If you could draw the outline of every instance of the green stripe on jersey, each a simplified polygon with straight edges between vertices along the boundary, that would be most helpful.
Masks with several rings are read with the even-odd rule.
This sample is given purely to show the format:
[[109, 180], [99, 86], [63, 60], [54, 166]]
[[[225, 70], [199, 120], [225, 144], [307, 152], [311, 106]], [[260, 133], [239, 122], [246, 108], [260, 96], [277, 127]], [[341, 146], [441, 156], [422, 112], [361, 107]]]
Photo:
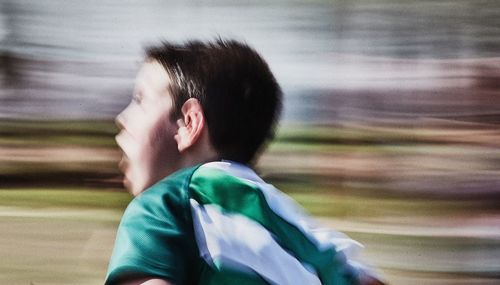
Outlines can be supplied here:
[[307, 285], [322, 285], [316, 274], [307, 270], [300, 261], [280, 246], [269, 231], [255, 221], [241, 214], [224, 211], [216, 204], [206, 204], [202, 206], [191, 198], [190, 202], [193, 213], [193, 219], [196, 236], [202, 258], [218, 272], [222, 271], [226, 268], [231, 268], [245, 275], [252, 275], [256, 273], [271, 284]]
[[328, 285], [357, 284], [356, 278], [347, 264], [344, 254], [337, 251], [332, 247], [321, 250], [299, 229], [275, 213], [269, 206], [263, 193], [255, 183], [228, 174], [222, 170], [208, 167], [201, 167], [194, 172], [191, 179], [190, 188], [193, 197], [199, 204], [216, 204], [226, 211], [243, 215], [261, 224], [274, 235], [278, 243], [284, 248], [288, 250], [300, 260], [313, 266], [317, 272], [322, 284]]

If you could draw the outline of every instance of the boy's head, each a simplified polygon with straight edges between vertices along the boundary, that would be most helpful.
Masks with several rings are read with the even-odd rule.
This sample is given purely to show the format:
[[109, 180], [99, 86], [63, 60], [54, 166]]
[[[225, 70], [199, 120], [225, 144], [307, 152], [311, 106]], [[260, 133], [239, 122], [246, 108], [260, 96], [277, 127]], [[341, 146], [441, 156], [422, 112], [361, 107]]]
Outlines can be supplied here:
[[250, 164], [268, 138], [272, 137], [275, 124], [281, 110], [281, 90], [265, 61], [252, 49], [246, 45], [235, 41], [219, 40], [212, 42], [191, 41], [184, 44], [174, 44], [166, 42], [146, 49], [146, 60], [137, 78], [134, 100], [116, 119], [122, 131], [116, 138], [125, 155], [121, 165], [126, 177], [125, 184], [136, 195], [158, 180], [181, 167], [211, 159], [225, 159]]

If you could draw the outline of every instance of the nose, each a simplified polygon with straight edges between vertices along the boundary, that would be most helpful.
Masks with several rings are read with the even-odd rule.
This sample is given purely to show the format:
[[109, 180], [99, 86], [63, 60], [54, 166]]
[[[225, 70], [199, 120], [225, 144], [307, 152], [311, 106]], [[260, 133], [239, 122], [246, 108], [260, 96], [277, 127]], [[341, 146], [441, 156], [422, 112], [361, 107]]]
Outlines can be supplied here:
[[119, 130], [125, 129], [124, 128], [124, 123], [125, 125], [124, 118], [123, 112], [122, 112], [116, 116], [114, 121], [116, 126], [117, 126]]
[[120, 140], [120, 136], [124, 135], [123, 134], [123, 130], [125, 129], [125, 118], [123, 110], [122, 112], [115, 117], [115, 123], [118, 128], [119, 129], [118, 134], [115, 135], [115, 141], [120, 148], [121, 148], [119, 140]]

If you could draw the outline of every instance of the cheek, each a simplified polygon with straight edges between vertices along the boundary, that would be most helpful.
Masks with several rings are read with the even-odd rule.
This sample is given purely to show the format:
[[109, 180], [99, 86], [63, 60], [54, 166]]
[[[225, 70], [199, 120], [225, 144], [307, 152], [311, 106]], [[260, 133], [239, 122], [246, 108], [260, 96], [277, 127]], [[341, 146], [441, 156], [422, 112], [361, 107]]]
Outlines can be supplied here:
[[177, 144], [174, 138], [175, 134], [175, 130], [171, 124], [167, 122], [167, 123], [163, 122], [161, 125], [154, 129], [150, 141], [152, 149], [153, 148], [156, 150], [155, 153], [164, 158], [163, 156], [168, 154], [169, 155], [173, 154], [178, 153]]
[[176, 143], [174, 139], [175, 131], [168, 122], [162, 119], [148, 122], [150, 124], [145, 124], [140, 137], [136, 137], [135, 144], [131, 144], [130, 151], [132, 158], [128, 174], [131, 185], [127, 187], [135, 196], [158, 180], [165, 176], [166, 171], [171, 172], [170, 169], [176, 167], [179, 157]]
[[149, 136], [148, 143], [151, 152], [152, 158], [155, 161], [154, 166], [160, 165], [164, 163], [172, 162], [178, 155], [177, 143], [174, 138], [176, 133], [176, 129], [175, 124], [170, 122], [168, 116], [161, 116], [160, 120], [159, 120], [154, 124]]

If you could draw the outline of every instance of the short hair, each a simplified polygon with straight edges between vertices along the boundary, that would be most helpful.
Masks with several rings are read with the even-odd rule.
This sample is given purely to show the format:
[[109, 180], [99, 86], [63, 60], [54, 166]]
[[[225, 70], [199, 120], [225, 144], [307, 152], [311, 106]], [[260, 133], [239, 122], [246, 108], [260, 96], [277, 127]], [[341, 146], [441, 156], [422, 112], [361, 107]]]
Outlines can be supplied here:
[[236, 161], [242, 163], [250, 163], [266, 142], [274, 137], [274, 132], [282, 107], [282, 93], [280, 87], [265, 61], [254, 49], [243, 43], [233, 40], [217, 39], [211, 42], [191, 41], [181, 44], [166, 42], [146, 48], [146, 58], [156, 60], [164, 67], [171, 78], [170, 92], [173, 100], [174, 108], [171, 114], [171, 120], [181, 119], [181, 108], [188, 99], [195, 98], [200, 102], [205, 116], [211, 142], [221, 158]]

